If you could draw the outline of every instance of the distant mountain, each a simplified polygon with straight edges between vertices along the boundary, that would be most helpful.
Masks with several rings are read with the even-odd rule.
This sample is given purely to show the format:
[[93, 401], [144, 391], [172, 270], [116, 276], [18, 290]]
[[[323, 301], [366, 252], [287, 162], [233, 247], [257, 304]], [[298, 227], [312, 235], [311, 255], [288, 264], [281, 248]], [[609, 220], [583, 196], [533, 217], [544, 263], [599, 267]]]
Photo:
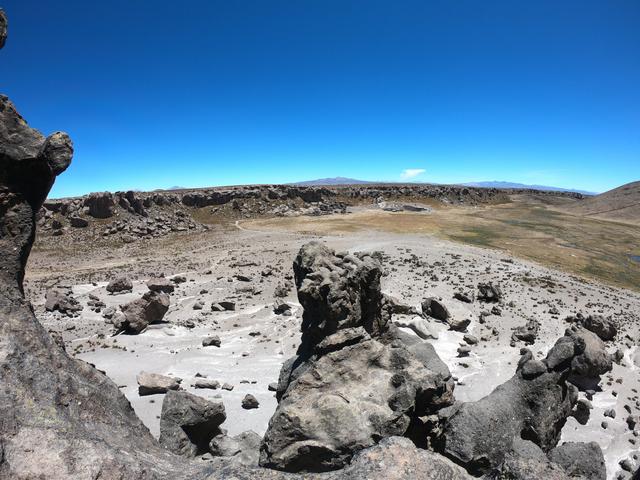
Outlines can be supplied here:
[[484, 188], [493, 188], [516, 189], [533, 189], [545, 191], [574, 192], [589, 195], [596, 195], [598, 193], [575, 189], [567, 189], [558, 187], [539, 185], [530, 185], [526, 184], [502, 181], [487, 181], [483, 182], [473, 182], [460, 184], [466, 186]]
[[333, 178], [326, 178], [306, 181], [298, 182], [293, 183], [293, 185], [304, 186], [319, 186], [342, 185], [369, 184], [377, 183], [379, 182], [364, 181], [350, 178], [340, 177], [335, 177]]

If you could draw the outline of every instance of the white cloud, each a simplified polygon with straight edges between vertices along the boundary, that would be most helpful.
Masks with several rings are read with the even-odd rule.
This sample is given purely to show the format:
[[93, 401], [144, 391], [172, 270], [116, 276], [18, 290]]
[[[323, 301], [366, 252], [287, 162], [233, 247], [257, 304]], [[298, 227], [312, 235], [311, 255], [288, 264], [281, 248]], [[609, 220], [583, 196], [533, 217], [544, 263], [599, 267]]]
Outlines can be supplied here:
[[417, 168], [414, 168], [410, 169], [405, 169], [401, 172], [400, 177], [405, 180], [412, 179], [423, 174], [426, 170], [425, 169]]

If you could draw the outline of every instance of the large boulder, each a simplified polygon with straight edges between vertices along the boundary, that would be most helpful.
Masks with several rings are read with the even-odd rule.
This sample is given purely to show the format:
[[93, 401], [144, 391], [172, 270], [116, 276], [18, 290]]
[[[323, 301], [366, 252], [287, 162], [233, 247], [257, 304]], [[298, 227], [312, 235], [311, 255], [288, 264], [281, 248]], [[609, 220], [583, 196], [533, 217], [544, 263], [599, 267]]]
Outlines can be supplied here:
[[121, 306], [122, 314], [114, 323], [117, 330], [132, 334], [137, 334], [144, 330], [150, 324], [161, 321], [169, 308], [170, 300], [168, 294], [149, 291], [140, 298]]
[[604, 455], [599, 445], [594, 442], [582, 443], [584, 442], [567, 442], [555, 448], [548, 453], [549, 460], [561, 466], [570, 477], [586, 480], [606, 480], [606, 469]]
[[326, 471], [345, 467], [357, 451], [374, 445], [384, 437], [406, 435], [414, 418], [429, 415], [452, 403], [452, 385], [442, 374], [428, 369], [398, 337], [397, 332], [381, 319], [380, 265], [373, 257], [365, 255], [338, 255], [317, 242], [303, 246], [293, 265], [300, 302], [304, 306], [302, 342], [295, 357], [283, 365], [277, 390], [278, 407], [270, 422], [262, 444], [260, 465], [287, 471]]
[[[2, 415], [0, 422], [0, 478], [21, 480], [43, 478], [50, 480], [67, 479], [125, 479], [196, 478], [205, 476], [202, 466], [189, 464], [161, 448], [135, 414], [130, 404], [114, 382], [92, 366], [67, 354], [35, 318], [32, 307], [23, 295], [23, 282], [26, 263], [34, 240], [37, 214], [56, 177], [69, 166], [72, 156], [73, 148], [68, 135], [58, 132], [46, 138], [37, 131], [30, 128], [6, 96], [0, 96], [0, 339], [0, 408]], [[6, 17], [0, 13], [0, 47], [4, 42]]]
[[85, 200], [85, 205], [89, 210], [89, 215], [95, 218], [103, 219], [112, 217], [115, 212], [115, 203], [112, 194], [109, 192], [93, 192]]
[[75, 298], [73, 297], [70, 289], [62, 288], [53, 288], [48, 290], [45, 296], [45, 309], [48, 311], [58, 311], [67, 315], [71, 315], [82, 310], [83, 308]]
[[107, 292], [114, 294], [117, 293], [129, 292], [133, 290], [133, 285], [130, 279], [126, 277], [118, 277], [118, 278], [111, 280], [106, 287]]
[[441, 301], [434, 297], [429, 297], [422, 302], [421, 306], [423, 315], [431, 317], [441, 321], [446, 321], [450, 318], [450, 314], [447, 308]]
[[213, 402], [187, 392], [170, 390], [164, 397], [160, 420], [160, 444], [172, 452], [189, 457], [194, 457], [208, 452], [211, 440], [222, 432], [219, 427], [227, 419], [223, 402]]
[[567, 380], [605, 372], [601, 365], [593, 366], [592, 357], [597, 354], [586, 349], [584, 337], [592, 332], [568, 330], [550, 350], [543, 361], [536, 360], [528, 349], [524, 349], [515, 374], [510, 380], [499, 386], [490, 394], [479, 401], [460, 404], [439, 412], [442, 424], [442, 431], [437, 443], [437, 449], [474, 474], [485, 474], [500, 466], [514, 449], [514, 442], [525, 439], [534, 443], [545, 453], [557, 446], [562, 428], [571, 414], [577, 402], [577, 388]]

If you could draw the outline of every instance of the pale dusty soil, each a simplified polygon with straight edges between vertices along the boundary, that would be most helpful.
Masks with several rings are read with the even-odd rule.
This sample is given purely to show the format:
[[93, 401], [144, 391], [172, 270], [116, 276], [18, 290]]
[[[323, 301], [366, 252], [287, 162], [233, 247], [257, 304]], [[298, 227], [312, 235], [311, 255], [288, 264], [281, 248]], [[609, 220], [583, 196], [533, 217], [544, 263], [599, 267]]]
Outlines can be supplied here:
[[[596, 440], [605, 450], [609, 479], [619, 471], [618, 462], [636, 450], [634, 437], [627, 427], [625, 404], [637, 415], [640, 356], [637, 352], [640, 312], [640, 295], [631, 291], [598, 284], [510, 256], [504, 252], [445, 241], [425, 233], [397, 233], [361, 230], [340, 234], [307, 235], [294, 232], [262, 231], [239, 224], [239, 228], [216, 229], [203, 233], [142, 242], [110, 250], [86, 251], [78, 255], [36, 249], [31, 257], [26, 289], [45, 328], [61, 332], [70, 351], [104, 371], [119, 385], [151, 432], [157, 436], [162, 395], [139, 397], [135, 377], [142, 370], [181, 377], [186, 390], [208, 398], [220, 398], [225, 404], [228, 419], [223, 425], [232, 435], [251, 428], [262, 435], [277, 404], [267, 385], [277, 381], [280, 364], [295, 352], [299, 339], [301, 310], [292, 288], [286, 300], [294, 306], [292, 317], [273, 315], [274, 288], [292, 277], [291, 263], [301, 244], [317, 238], [337, 250], [362, 251], [380, 250], [386, 255], [383, 291], [417, 307], [425, 296], [441, 296], [454, 317], [472, 319], [469, 332], [481, 339], [468, 358], [455, 357], [463, 334], [447, 330], [444, 325], [431, 320], [432, 342], [458, 381], [455, 392], [457, 399], [469, 402], [480, 398], [513, 375], [522, 344], [510, 347], [511, 330], [532, 318], [541, 321], [540, 335], [531, 350], [541, 356], [568, 326], [563, 317], [579, 312], [613, 315], [620, 323], [618, 338], [607, 346], [611, 352], [621, 347], [626, 357], [601, 383], [602, 391], [594, 395], [592, 416], [585, 427], [570, 418], [563, 431], [563, 440]], [[112, 326], [85, 305], [89, 292], [115, 307], [140, 296], [150, 275], [186, 275], [187, 282], [179, 285], [171, 297], [172, 304], [163, 324], [155, 325], [137, 336], [121, 335], [111, 338]], [[455, 290], [475, 291], [477, 284], [488, 280], [501, 285], [505, 298], [501, 316], [489, 315], [484, 326], [477, 321], [480, 311], [492, 309], [481, 303], [466, 304], [452, 298]], [[43, 311], [44, 288], [60, 284], [70, 285], [85, 308], [77, 319]], [[109, 295], [104, 288], [108, 280], [124, 273], [134, 280], [134, 292], [122, 295]], [[234, 385], [234, 390], [196, 390], [191, 386], [197, 373]], [[230, 298], [238, 303], [236, 312], [210, 312], [211, 302]], [[245, 411], [239, 404], [246, 393], [253, 393], [260, 402], [260, 409]], [[222, 338], [222, 347], [201, 347], [202, 338], [214, 333]], [[600, 427], [605, 408], [614, 408], [617, 414], [606, 430]], [[192, 309], [197, 299], [206, 302], [202, 311]], [[252, 282], [238, 281], [236, 274], [251, 276]], [[183, 326], [186, 319], [194, 319], [195, 329]], [[560, 312], [555, 316], [548, 312], [553, 306]], [[272, 275], [262, 276], [271, 268]]]

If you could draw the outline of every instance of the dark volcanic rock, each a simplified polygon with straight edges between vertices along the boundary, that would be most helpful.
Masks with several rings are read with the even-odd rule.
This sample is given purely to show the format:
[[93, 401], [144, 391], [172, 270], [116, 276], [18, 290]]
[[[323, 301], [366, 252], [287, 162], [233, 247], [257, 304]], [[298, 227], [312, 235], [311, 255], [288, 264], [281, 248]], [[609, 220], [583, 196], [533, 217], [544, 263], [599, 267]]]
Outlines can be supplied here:
[[89, 222], [85, 219], [80, 217], [73, 216], [69, 218], [69, 222], [72, 227], [77, 228], [85, 228], [89, 226]]
[[106, 290], [110, 293], [116, 293], [129, 292], [133, 289], [133, 285], [130, 279], [123, 277], [119, 277], [111, 281], [110, 281], [106, 287]]
[[85, 201], [85, 205], [89, 210], [89, 215], [95, 218], [103, 219], [112, 217], [115, 212], [115, 203], [110, 192], [96, 192], [90, 194]]
[[[590, 375], [596, 372], [604, 373], [603, 369], [592, 365], [591, 357], [596, 356], [595, 348], [587, 355], [584, 339], [580, 332], [567, 331], [566, 335], [557, 341], [543, 362], [534, 359], [531, 351], [524, 349], [515, 375], [510, 380], [496, 388], [491, 394], [476, 402], [465, 403], [441, 411], [442, 433], [437, 448], [473, 473], [488, 473], [503, 463], [507, 454], [512, 451], [515, 439], [526, 439], [533, 442], [546, 452], [555, 447], [560, 437], [560, 432], [577, 401], [577, 389], [568, 381], [570, 377], [581, 379], [585, 373]], [[587, 364], [591, 368], [582, 368]]]
[[450, 314], [448, 310], [444, 304], [434, 297], [431, 297], [424, 300], [421, 305], [423, 314], [437, 319], [442, 321], [446, 321], [450, 318]]
[[594, 442], [585, 443], [567, 442], [555, 448], [549, 452], [548, 456], [551, 461], [561, 466], [570, 477], [588, 480], [606, 480], [606, 470], [604, 457], [600, 446]]
[[175, 290], [175, 286], [172, 282], [165, 278], [152, 278], [147, 281], [147, 286], [150, 291], [156, 292], [171, 293]]
[[320, 471], [333, 470], [345, 466], [357, 451], [376, 444], [381, 438], [405, 434], [409, 428], [412, 418], [431, 414], [452, 402], [452, 385], [440, 374], [425, 368], [425, 364], [416, 358], [381, 318], [380, 265], [373, 257], [362, 255], [337, 256], [332, 251], [316, 242], [303, 246], [293, 265], [300, 302], [304, 306], [302, 343], [298, 350], [298, 355], [283, 364], [278, 387], [279, 405], [269, 424], [261, 449], [261, 465], [289, 471]]
[[69, 315], [82, 310], [83, 308], [75, 298], [73, 298], [72, 293], [69, 289], [54, 288], [47, 291], [45, 299], [45, 309], [48, 311], [56, 311], [56, 310]]
[[170, 304], [170, 300], [168, 295], [164, 293], [159, 293], [152, 291], [148, 291], [141, 298], [134, 300], [120, 307], [123, 314], [114, 324], [117, 330], [133, 334], [139, 333], [143, 330], [150, 324], [161, 321], [168, 309]]
[[[69, 357], [57, 344], [37, 320], [23, 294], [24, 269], [35, 236], [35, 217], [55, 179], [70, 163], [73, 150], [68, 135], [56, 133], [47, 138], [29, 127], [5, 96], [0, 96], [0, 339], [0, 407], [3, 413], [0, 423], [0, 478], [23, 479], [114, 479], [118, 478], [157, 479], [168, 476], [176, 478], [203, 475], [202, 467], [189, 465], [160, 447], [133, 411], [128, 401], [113, 382], [102, 373], [83, 361]], [[4, 17], [0, 16], [0, 35], [4, 35]]]
[[599, 315], [591, 315], [582, 320], [582, 325], [588, 330], [594, 333], [604, 341], [609, 341], [614, 339], [617, 333], [617, 328], [612, 320]]
[[378, 262], [368, 255], [348, 255], [340, 257], [319, 242], [310, 242], [302, 247], [294, 262], [293, 268], [299, 301], [303, 307], [302, 344], [312, 347], [325, 337], [342, 328], [361, 326], [371, 335], [383, 330], [386, 324], [382, 315], [382, 294], [379, 287], [381, 268]]
[[209, 451], [209, 444], [213, 438], [221, 433], [219, 428], [226, 418], [225, 409], [222, 402], [213, 402], [186, 392], [169, 391], [163, 401], [160, 422], [160, 444], [172, 452], [189, 457], [193, 457]]
[[499, 286], [495, 285], [491, 283], [479, 283], [478, 286], [478, 292], [477, 299], [482, 302], [499, 302], [502, 298], [502, 292]]

